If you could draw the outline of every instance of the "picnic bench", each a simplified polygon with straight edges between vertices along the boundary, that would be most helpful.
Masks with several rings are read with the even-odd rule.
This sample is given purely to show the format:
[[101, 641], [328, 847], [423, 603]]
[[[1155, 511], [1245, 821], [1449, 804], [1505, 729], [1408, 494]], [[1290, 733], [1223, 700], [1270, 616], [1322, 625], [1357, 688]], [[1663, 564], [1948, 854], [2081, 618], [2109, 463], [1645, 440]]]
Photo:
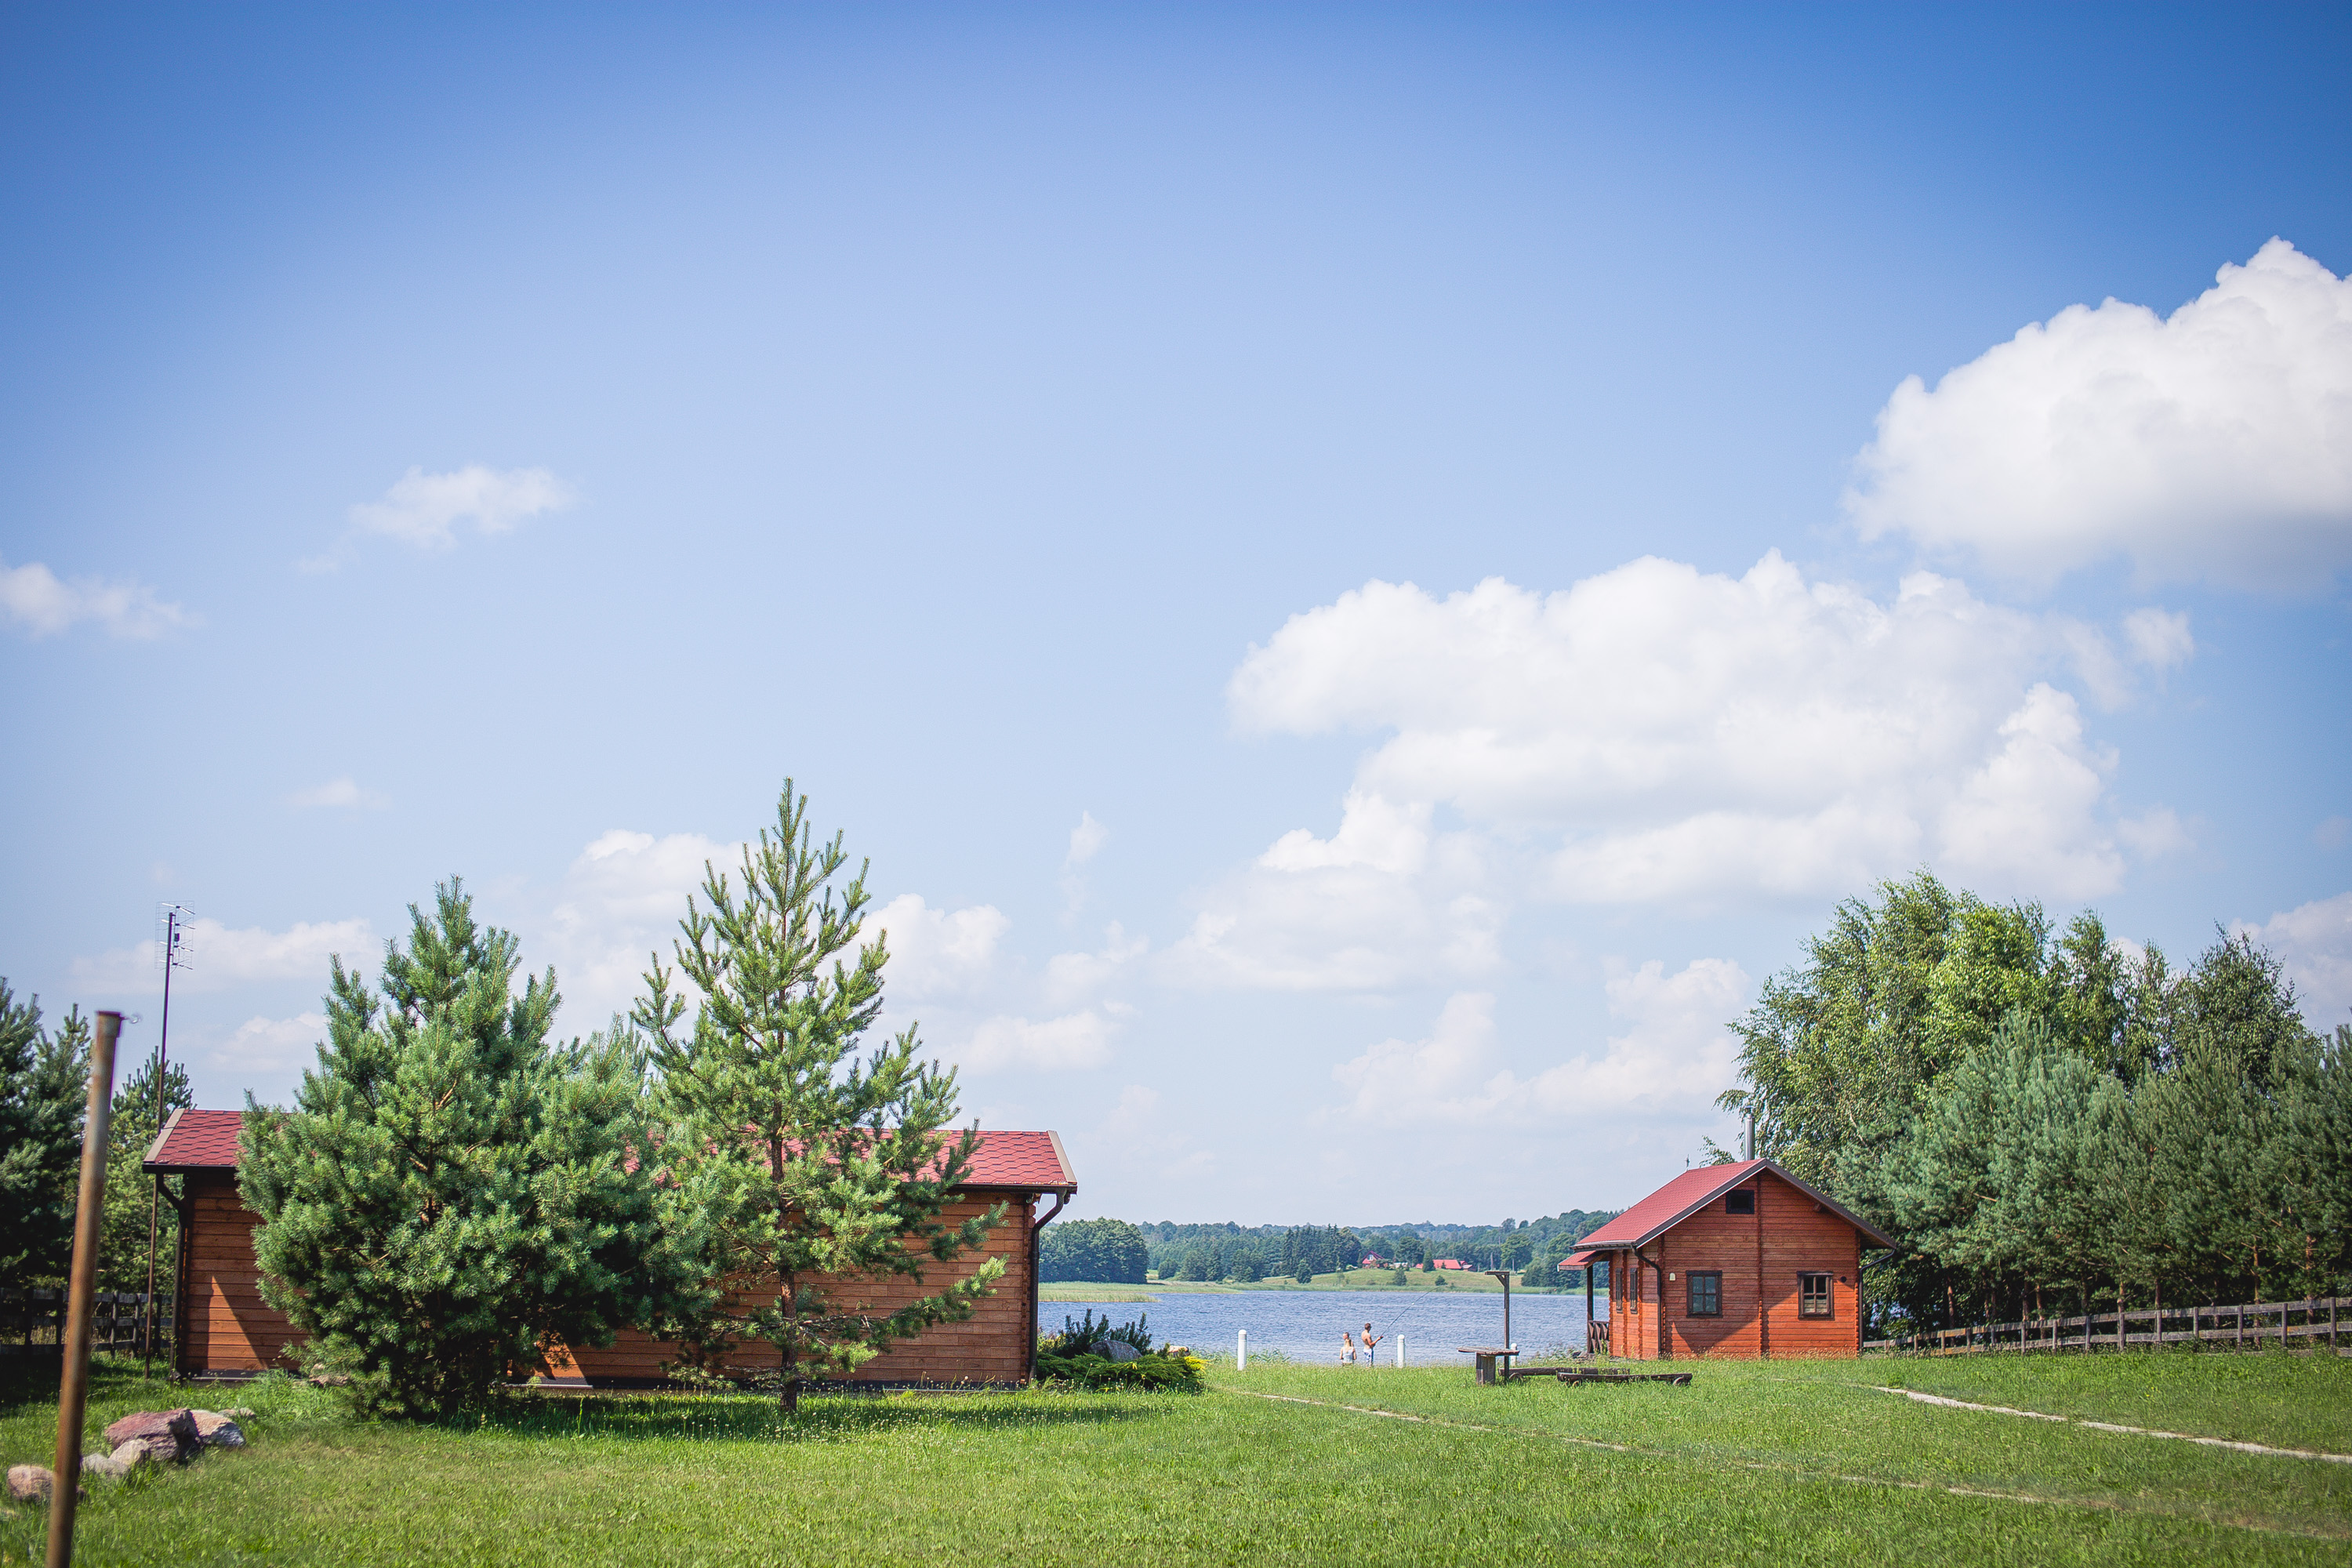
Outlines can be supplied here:
[[1502, 1381], [1507, 1381], [1511, 1374], [1509, 1363], [1517, 1354], [1516, 1348], [1507, 1346], [1457, 1346], [1457, 1352], [1475, 1355], [1476, 1367], [1475, 1381], [1480, 1385], [1497, 1384], [1497, 1362], [1502, 1363]]

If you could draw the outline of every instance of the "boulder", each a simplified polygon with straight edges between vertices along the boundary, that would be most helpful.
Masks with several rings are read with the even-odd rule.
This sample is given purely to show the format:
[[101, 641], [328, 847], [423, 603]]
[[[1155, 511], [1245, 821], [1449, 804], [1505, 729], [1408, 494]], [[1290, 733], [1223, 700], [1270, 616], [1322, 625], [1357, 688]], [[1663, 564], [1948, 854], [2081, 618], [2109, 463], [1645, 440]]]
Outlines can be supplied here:
[[152, 1462], [145, 1442], [134, 1439], [117, 1446], [111, 1456], [114, 1459], [123, 1462], [127, 1468], [133, 1468], [143, 1463]]
[[191, 1410], [199, 1441], [205, 1447], [240, 1447], [246, 1446], [246, 1439], [238, 1425], [225, 1414], [203, 1410]]
[[221, 1413], [230, 1420], [240, 1421], [255, 1417], [257, 1413], [251, 1407], [233, 1406]]
[[[136, 1461], [104, 1454], [85, 1454], [81, 1460], [81, 1469], [85, 1475], [100, 1475], [113, 1479], [121, 1479], [129, 1474]], [[139, 1451], [143, 1459], [143, 1448]]]
[[[27, 1464], [10, 1467], [6, 1474], [7, 1495], [16, 1501], [47, 1503], [50, 1499], [55, 1482], [54, 1473], [47, 1467]], [[86, 1495], [85, 1489], [77, 1485], [77, 1496]]]
[[185, 1408], [171, 1411], [137, 1413], [121, 1418], [105, 1427], [105, 1440], [116, 1448], [134, 1441], [143, 1445], [149, 1457], [156, 1461], [183, 1463], [194, 1457], [202, 1447], [194, 1412]]
[[1105, 1343], [1101, 1348], [1101, 1353], [1108, 1359], [1115, 1363], [1131, 1362], [1139, 1359], [1141, 1352], [1133, 1345], [1121, 1341], [1111, 1341]]

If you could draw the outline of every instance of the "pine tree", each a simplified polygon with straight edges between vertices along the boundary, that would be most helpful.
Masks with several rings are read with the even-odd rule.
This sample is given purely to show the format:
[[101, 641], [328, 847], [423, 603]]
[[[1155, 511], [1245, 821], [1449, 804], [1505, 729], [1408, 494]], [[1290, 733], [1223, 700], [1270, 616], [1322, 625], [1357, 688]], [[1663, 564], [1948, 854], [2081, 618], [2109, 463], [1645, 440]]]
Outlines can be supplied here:
[[18, 1285], [62, 1280], [70, 1261], [76, 1180], [86, 1104], [89, 1026], [75, 1008], [54, 1034], [43, 1031], [37, 996], [19, 1004], [0, 978], [0, 1278]]
[[913, 1026], [858, 1059], [857, 1054], [883, 1004], [884, 941], [857, 945], [866, 905], [865, 870], [836, 888], [845, 859], [839, 838], [814, 844], [802, 798], [786, 781], [774, 826], [743, 852], [741, 889], [707, 866], [700, 905], [690, 900], [675, 956], [699, 1008], [681, 1033], [688, 1005], [656, 956], [634, 1020], [653, 1037], [665, 1130], [665, 1213], [702, 1231], [716, 1277], [756, 1289], [762, 1304], [743, 1311], [711, 1303], [694, 1332], [714, 1354], [740, 1337], [763, 1338], [779, 1351], [782, 1406], [795, 1410], [805, 1371], [845, 1373], [930, 1325], [965, 1320], [1003, 1272], [999, 1259], [886, 1314], [863, 1299], [863, 1287], [903, 1277], [922, 1284], [926, 1260], [947, 1264], [979, 1247], [1005, 1213], [1002, 1204], [955, 1225], [940, 1220], [980, 1146], [976, 1131], [948, 1131], [959, 1101], [954, 1073], [919, 1058]]
[[430, 918], [413, 906], [409, 949], [387, 942], [379, 998], [335, 957], [326, 1002], [329, 1037], [288, 1113], [247, 1104], [238, 1175], [246, 1204], [264, 1217], [253, 1238], [266, 1299], [311, 1341], [312, 1353], [360, 1374], [356, 1394], [369, 1407], [423, 1415], [470, 1405], [534, 1362], [552, 1340], [573, 1345], [609, 1343], [617, 1326], [648, 1321], [700, 1275], [698, 1259], [673, 1251], [655, 1226], [652, 1176], [634, 1158], [645, 1149], [641, 1059], [620, 1033], [559, 1047], [548, 1039], [559, 996], [552, 969], [510, 991], [519, 965], [514, 936], [476, 924], [459, 881], [440, 885]]
[[[100, 1289], [143, 1292], [148, 1289], [151, 1230], [152, 1225], [157, 1293], [171, 1292], [178, 1214], [169, 1204], [157, 1202], [152, 1179], [142, 1170], [146, 1152], [163, 1124], [158, 1119], [157, 1060], [150, 1055], [115, 1091], [110, 1123], [100, 1269]], [[194, 1103], [185, 1067], [174, 1061], [163, 1068], [161, 1103], [163, 1119]]]

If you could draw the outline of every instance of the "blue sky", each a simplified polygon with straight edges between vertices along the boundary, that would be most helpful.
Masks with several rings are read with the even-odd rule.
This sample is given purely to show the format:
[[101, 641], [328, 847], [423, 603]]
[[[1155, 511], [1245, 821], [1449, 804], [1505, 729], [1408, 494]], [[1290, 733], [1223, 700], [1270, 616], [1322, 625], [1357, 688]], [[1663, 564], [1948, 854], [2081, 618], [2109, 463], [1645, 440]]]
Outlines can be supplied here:
[[2340, 8], [1033, 8], [13, 10], [0, 25], [0, 665], [15, 753], [1, 816], [0, 973], [44, 1003], [160, 1013], [150, 939], [164, 900], [202, 917], [172, 1025], [204, 1104], [284, 1099], [310, 1058], [329, 951], [367, 962], [452, 871], [562, 979], [569, 1030], [600, 1026], [713, 856], [757, 831], [789, 773], [863, 858], [894, 943], [894, 1016], [919, 1020], [984, 1123], [1062, 1131], [1093, 1214], [1284, 1222], [1497, 1218], [1630, 1201], [1718, 1136], [1728, 1020], [1843, 898], [1918, 867], [2191, 956], [2222, 922], [2255, 926], [2295, 970], [2315, 1022], [2352, 1019], [2352, 806], [2345, 735], [2352, 503], [2352, 30]]

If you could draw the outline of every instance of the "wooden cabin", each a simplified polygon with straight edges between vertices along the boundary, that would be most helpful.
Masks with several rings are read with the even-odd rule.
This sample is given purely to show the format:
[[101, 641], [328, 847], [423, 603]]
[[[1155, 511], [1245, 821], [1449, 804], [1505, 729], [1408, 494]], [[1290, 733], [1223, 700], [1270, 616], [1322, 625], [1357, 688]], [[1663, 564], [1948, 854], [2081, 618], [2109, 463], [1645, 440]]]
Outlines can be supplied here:
[[[1864, 1247], [1893, 1247], [1891, 1239], [1768, 1159], [1689, 1169], [1585, 1238], [1565, 1265], [1586, 1268], [1589, 1350], [1634, 1361], [1719, 1356], [1744, 1359], [1854, 1357], [1861, 1351], [1860, 1269]], [[1608, 1318], [1593, 1322], [1592, 1263], [1606, 1264]]]
[[[950, 1265], [927, 1265], [924, 1285], [904, 1278], [869, 1282], [859, 1296], [885, 1313], [996, 1257], [1006, 1266], [1000, 1282], [966, 1321], [939, 1325], [866, 1363], [848, 1381], [879, 1386], [1025, 1384], [1034, 1373], [1038, 1234], [1076, 1193], [1075, 1177], [1057, 1134], [1048, 1131], [982, 1131], [971, 1174], [941, 1217], [957, 1222], [1003, 1202], [1007, 1214], [979, 1250]], [[262, 1300], [251, 1237], [262, 1219], [243, 1204], [236, 1177], [241, 1112], [186, 1110], [174, 1112], [147, 1152], [143, 1167], [153, 1178], [182, 1177], [173, 1361], [174, 1373], [193, 1377], [236, 1377], [288, 1366], [303, 1336]], [[610, 1348], [552, 1347], [542, 1373], [557, 1383], [616, 1387], [659, 1385], [679, 1347], [625, 1330]], [[773, 1367], [778, 1353], [762, 1341], [739, 1345], [729, 1364]], [[1050, 1194], [1055, 1203], [1041, 1215], [1040, 1200]]]

